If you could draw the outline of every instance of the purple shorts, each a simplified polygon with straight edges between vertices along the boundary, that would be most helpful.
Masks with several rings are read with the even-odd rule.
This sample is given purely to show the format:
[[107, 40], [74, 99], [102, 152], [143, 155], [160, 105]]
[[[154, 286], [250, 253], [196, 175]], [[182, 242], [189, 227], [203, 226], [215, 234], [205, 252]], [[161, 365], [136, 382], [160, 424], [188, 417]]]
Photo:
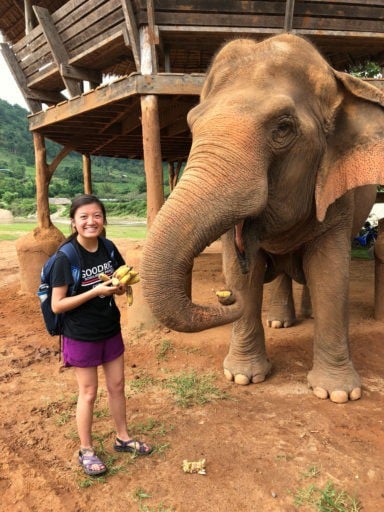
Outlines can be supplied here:
[[62, 343], [62, 349], [64, 364], [67, 367], [72, 366], [84, 368], [87, 367], [95, 367], [111, 361], [123, 354], [125, 349], [121, 333], [121, 332], [108, 339], [93, 342], [87, 341], [80, 341], [63, 336]]

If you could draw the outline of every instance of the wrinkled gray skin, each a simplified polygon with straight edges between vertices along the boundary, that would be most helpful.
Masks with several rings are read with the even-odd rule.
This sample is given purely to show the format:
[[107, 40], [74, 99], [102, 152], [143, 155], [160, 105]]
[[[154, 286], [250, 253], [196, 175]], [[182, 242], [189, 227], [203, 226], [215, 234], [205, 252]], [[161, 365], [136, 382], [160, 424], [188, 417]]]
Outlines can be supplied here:
[[[194, 332], [233, 322], [230, 348], [223, 365], [226, 377], [240, 384], [262, 382], [272, 369], [267, 357], [261, 315], [263, 284], [282, 272], [300, 282], [306, 282], [310, 291], [314, 318], [313, 366], [308, 375], [308, 383], [316, 396], [338, 402], [358, 399], [361, 395], [361, 384], [350, 358], [348, 338], [348, 288], [351, 236], [364, 222], [374, 201], [376, 188], [370, 184], [384, 183], [384, 96], [378, 89], [346, 74], [333, 70], [310, 43], [294, 35], [284, 34], [259, 43], [245, 39], [233, 41], [222, 48], [215, 58], [208, 73], [199, 104], [190, 112], [188, 118], [193, 140], [186, 168], [180, 181], [155, 219], [144, 249], [141, 273], [144, 294], [155, 316], [173, 330]], [[223, 269], [227, 285], [235, 294], [236, 302], [230, 306], [193, 304], [186, 292], [186, 277], [191, 270], [194, 258], [221, 235], [223, 244]], [[280, 305], [287, 293], [284, 283], [277, 295], [279, 321], [289, 312]]]

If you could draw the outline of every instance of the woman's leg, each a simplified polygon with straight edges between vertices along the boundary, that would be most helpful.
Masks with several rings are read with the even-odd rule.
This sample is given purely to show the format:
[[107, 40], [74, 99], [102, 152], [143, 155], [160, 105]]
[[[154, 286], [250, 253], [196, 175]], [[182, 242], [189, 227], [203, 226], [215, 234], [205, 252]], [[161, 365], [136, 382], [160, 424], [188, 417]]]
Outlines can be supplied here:
[[106, 381], [110, 411], [115, 424], [117, 437], [125, 441], [129, 439], [127, 428], [126, 413], [125, 383], [124, 370], [124, 357], [123, 354], [111, 361], [103, 364]]
[[124, 370], [124, 358], [123, 354], [112, 361], [103, 364], [105, 375], [111, 414], [115, 423], [116, 435], [115, 450], [125, 452], [132, 452], [143, 455], [151, 453], [153, 448], [146, 443], [130, 439], [127, 428], [126, 413], [125, 383]]
[[81, 449], [87, 448], [92, 449], [92, 425], [94, 404], [97, 396], [98, 380], [97, 367], [80, 368], [76, 366], [75, 371], [78, 384], [79, 394], [77, 404], [76, 417], [78, 432], [80, 440]]

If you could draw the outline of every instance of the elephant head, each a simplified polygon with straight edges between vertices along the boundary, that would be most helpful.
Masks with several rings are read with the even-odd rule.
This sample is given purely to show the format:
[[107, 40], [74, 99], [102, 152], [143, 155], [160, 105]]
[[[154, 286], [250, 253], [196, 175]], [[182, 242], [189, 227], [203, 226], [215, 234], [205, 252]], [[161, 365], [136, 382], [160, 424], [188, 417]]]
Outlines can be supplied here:
[[186, 276], [192, 267], [194, 258], [221, 235], [248, 218], [254, 219], [261, 247], [265, 244], [270, 248], [284, 233], [286, 240], [298, 225], [317, 226], [327, 221], [328, 207], [349, 190], [363, 185], [384, 182], [384, 95], [376, 88], [358, 79], [334, 70], [305, 38], [284, 34], [258, 42], [246, 39], [234, 40], [223, 47], [215, 57], [208, 72], [199, 103], [187, 116], [192, 133], [192, 146], [184, 174], [153, 222], [144, 250], [141, 271], [144, 295], [155, 315], [162, 323], [176, 330], [194, 332], [234, 321], [242, 315], [242, 306], [238, 303], [228, 306], [206, 306], [194, 304], [186, 293]]

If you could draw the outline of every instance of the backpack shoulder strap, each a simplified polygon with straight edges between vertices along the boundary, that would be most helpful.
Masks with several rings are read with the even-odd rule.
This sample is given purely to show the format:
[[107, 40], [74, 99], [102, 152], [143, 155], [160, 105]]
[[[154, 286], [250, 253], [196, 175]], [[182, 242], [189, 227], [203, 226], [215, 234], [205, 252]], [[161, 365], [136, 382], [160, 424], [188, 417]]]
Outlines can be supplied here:
[[100, 239], [104, 245], [108, 253], [111, 258], [113, 264], [116, 268], [118, 265], [118, 263], [116, 259], [115, 251], [115, 247], [112, 241], [104, 237], [100, 237]]
[[81, 279], [81, 258], [79, 253], [74, 244], [70, 241], [60, 247], [58, 252], [63, 252], [68, 259], [70, 263], [71, 268], [72, 276], [74, 283], [70, 288], [69, 293], [71, 295], [75, 294], [79, 286]]

